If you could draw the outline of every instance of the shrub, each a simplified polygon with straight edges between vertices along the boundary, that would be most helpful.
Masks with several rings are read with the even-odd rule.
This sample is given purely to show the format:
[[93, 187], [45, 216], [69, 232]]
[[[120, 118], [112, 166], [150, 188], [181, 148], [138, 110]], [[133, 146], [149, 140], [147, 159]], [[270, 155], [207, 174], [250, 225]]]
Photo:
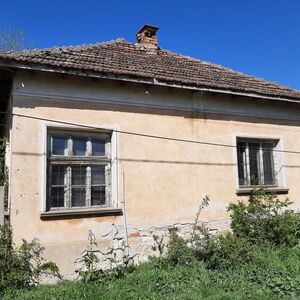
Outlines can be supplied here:
[[0, 292], [6, 289], [11, 288], [17, 289], [30, 286], [38, 283], [42, 275], [56, 276], [60, 277], [58, 268], [53, 262], [46, 262], [42, 257], [43, 249], [36, 239], [30, 242], [23, 240], [22, 245], [18, 248], [14, 248], [12, 237], [12, 228], [8, 225], [2, 225], [0, 228]]
[[193, 255], [193, 250], [187, 245], [188, 241], [187, 241], [181, 237], [178, 236], [178, 231], [176, 228], [172, 228], [170, 229], [169, 230], [170, 236], [169, 245], [168, 245], [166, 258], [168, 263], [173, 266], [180, 265], [191, 265], [195, 258], [194, 253]]
[[203, 260], [210, 269], [231, 269], [241, 265], [258, 263], [257, 258], [262, 251], [271, 251], [272, 248], [277, 248], [288, 249], [295, 246], [299, 243], [300, 233], [300, 216], [292, 210], [288, 209], [290, 203], [288, 199], [280, 200], [276, 195], [267, 193], [264, 189], [257, 190], [250, 198], [248, 202], [231, 203], [228, 209], [231, 213], [231, 223], [232, 233], [226, 233], [215, 235], [211, 235], [205, 227], [198, 227], [199, 231], [194, 242], [194, 250], [197, 258]]
[[231, 203], [228, 208], [231, 213], [231, 227], [235, 236], [239, 238], [247, 239], [250, 243], [262, 245], [265, 244], [270, 244], [274, 246], [293, 247], [299, 242], [300, 234], [300, 218], [298, 214], [288, 208], [291, 203], [288, 199], [280, 200], [276, 195], [267, 193], [265, 189], [259, 189], [250, 197], [247, 203], [240, 201], [237, 203]]
[[227, 269], [235, 267], [239, 265], [247, 263], [252, 260], [253, 252], [256, 250], [254, 246], [249, 243], [246, 239], [242, 238], [238, 238], [233, 234], [228, 232], [228, 233], [217, 235], [216, 236], [208, 235], [205, 236], [195, 244], [195, 254], [197, 258], [203, 260], [210, 269]]

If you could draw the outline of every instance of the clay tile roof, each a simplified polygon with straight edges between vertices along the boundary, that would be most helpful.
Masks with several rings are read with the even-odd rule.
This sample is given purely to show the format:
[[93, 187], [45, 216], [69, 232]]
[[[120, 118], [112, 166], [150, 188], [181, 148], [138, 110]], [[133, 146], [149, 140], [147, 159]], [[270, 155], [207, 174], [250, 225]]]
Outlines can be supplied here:
[[243, 74], [221, 66], [177, 54], [161, 49], [148, 49], [138, 44], [130, 43], [123, 39], [119, 39], [114, 41], [87, 45], [64, 47], [57, 47], [46, 49], [0, 53], [0, 64], [14, 67], [39, 66], [45, 69], [49, 68], [51, 69], [64, 70], [64, 72], [73, 71], [89, 72], [117, 76], [124, 76], [129, 78], [154, 80], [161, 83], [168, 84], [177, 84], [181, 86], [188, 86], [205, 89], [209, 89], [268, 97], [285, 100], [295, 100], [300, 102], [300, 92], [279, 84]]

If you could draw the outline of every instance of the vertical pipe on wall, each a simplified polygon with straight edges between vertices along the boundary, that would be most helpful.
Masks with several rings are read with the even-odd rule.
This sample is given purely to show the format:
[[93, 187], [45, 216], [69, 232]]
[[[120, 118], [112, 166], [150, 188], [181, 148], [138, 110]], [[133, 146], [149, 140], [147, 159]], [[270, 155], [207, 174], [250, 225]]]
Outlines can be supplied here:
[[4, 225], [5, 215], [4, 200], [5, 202], [4, 191], [4, 186], [0, 186], [0, 225]]
[[127, 217], [126, 212], [126, 202], [125, 185], [125, 172], [123, 171], [122, 175], [123, 191], [123, 202], [122, 200], [123, 205], [124, 221], [125, 232], [126, 238], [126, 254], [129, 255], [129, 251], [128, 234]]

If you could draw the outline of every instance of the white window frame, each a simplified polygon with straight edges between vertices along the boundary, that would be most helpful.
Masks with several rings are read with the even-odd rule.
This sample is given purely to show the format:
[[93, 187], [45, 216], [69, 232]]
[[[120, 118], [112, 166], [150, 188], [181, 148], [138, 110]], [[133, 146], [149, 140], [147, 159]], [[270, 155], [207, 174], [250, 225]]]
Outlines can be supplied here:
[[[48, 172], [47, 168], [48, 152], [48, 131], [57, 131], [61, 132], [68, 131], [87, 133], [94, 135], [101, 134], [101, 131], [97, 130], [91, 130], [77, 126], [72, 126], [50, 122], [44, 122], [44, 139], [43, 146], [44, 150], [43, 169], [43, 189], [42, 194], [43, 194], [41, 206], [41, 212], [42, 214], [60, 210], [61, 212], [66, 211], [79, 211], [77, 210], [86, 211], [84, 210], [93, 211], [101, 211], [107, 207], [101, 206], [81, 207], [63, 208], [54, 208], [47, 212], [48, 191], [47, 186], [48, 188]], [[118, 182], [119, 178], [118, 173], [117, 146], [117, 138], [116, 129], [118, 129], [118, 125], [104, 125], [99, 126], [111, 133], [110, 148], [110, 160], [111, 164], [110, 183], [110, 198], [109, 209], [119, 209], [118, 196]]]

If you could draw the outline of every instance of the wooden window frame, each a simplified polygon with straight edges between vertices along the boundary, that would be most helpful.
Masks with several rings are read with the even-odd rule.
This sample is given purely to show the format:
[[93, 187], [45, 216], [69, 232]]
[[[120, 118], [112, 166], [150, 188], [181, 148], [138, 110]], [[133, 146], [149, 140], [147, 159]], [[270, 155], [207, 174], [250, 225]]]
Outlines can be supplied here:
[[[85, 210], [110, 209], [113, 207], [111, 199], [112, 194], [111, 183], [112, 183], [111, 174], [112, 161], [111, 156], [111, 142], [112, 134], [108, 132], [83, 131], [79, 130], [62, 128], [63, 129], [49, 129], [47, 132], [47, 185], [46, 208], [46, 212], [73, 210]], [[66, 166], [67, 170], [64, 181], [64, 207], [50, 207], [50, 200], [51, 178], [51, 166], [56, 165]], [[72, 206], [72, 197], [71, 193], [72, 185], [71, 179], [72, 175], [71, 166], [81, 166], [86, 167], [86, 181], [85, 185], [86, 193], [85, 206]], [[91, 205], [91, 166], [105, 165], [105, 205]], [[53, 150], [53, 136], [62, 136], [67, 137], [67, 146], [64, 155], [56, 155], [52, 154]], [[86, 146], [86, 152], [84, 156], [78, 156], [72, 155], [73, 141], [74, 137], [83, 137], [87, 139]], [[92, 139], [94, 138], [105, 139], [105, 155], [101, 156], [92, 156]]]
[[[277, 150], [276, 149], [277, 145], [278, 145], [279, 141], [278, 139], [252, 138], [243, 138], [237, 137], [237, 149], [236, 153], [237, 157], [237, 164], [239, 164], [238, 147], [239, 143], [245, 143], [245, 155], [243, 159], [244, 163], [244, 177], [246, 181], [246, 184], [240, 184], [240, 180], [239, 167], [238, 170], [238, 183], [239, 189], [243, 189], [252, 188], [256, 186], [261, 186], [273, 188], [278, 188], [279, 184], [278, 182], [277, 163], [277, 158], [276, 151], [272, 151], [272, 166], [271, 166], [273, 174], [274, 179], [274, 184], [265, 184], [264, 173], [264, 168], [263, 149], [264, 149], [262, 145], [265, 143], [273, 144], [273, 149]], [[249, 151], [249, 143], [259, 144], [258, 150], [259, 152], [258, 173], [258, 184], [251, 184], [250, 164]]]

